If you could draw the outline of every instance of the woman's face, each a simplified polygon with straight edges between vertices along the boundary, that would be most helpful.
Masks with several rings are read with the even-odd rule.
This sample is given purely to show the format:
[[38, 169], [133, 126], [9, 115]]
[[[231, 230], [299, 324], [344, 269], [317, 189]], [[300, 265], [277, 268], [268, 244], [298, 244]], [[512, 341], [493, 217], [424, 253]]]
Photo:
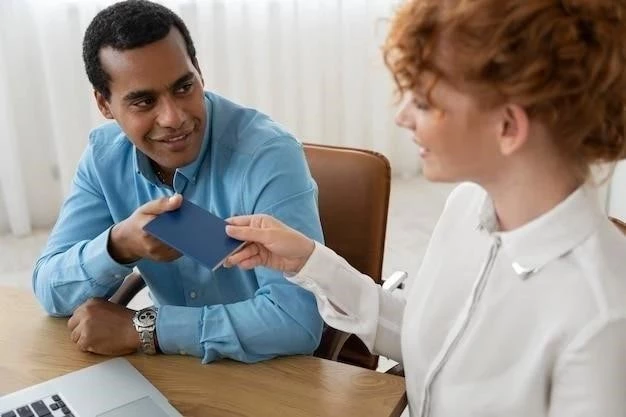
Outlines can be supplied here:
[[[452, 182], [471, 181], [481, 183], [495, 175], [502, 158], [498, 142], [498, 138], [502, 131], [502, 121], [498, 109], [488, 110], [481, 109], [473, 97], [456, 89], [446, 81], [438, 80], [430, 92], [430, 101], [425, 92], [406, 92], [396, 118], [396, 123], [412, 132], [414, 141], [419, 147], [419, 151], [423, 161], [423, 173], [428, 180], [441, 182]], [[433, 76], [425, 75], [422, 85], [432, 85]]]

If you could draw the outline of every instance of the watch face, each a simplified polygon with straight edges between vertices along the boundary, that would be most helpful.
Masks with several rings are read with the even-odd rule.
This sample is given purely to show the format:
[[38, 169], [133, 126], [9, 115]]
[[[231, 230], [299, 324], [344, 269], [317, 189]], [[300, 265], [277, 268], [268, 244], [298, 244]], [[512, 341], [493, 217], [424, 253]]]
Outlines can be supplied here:
[[154, 324], [156, 317], [155, 311], [151, 309], [141, 311], [139, 315], [138, 316], [138, 320], [141, 324], [146, 326]]

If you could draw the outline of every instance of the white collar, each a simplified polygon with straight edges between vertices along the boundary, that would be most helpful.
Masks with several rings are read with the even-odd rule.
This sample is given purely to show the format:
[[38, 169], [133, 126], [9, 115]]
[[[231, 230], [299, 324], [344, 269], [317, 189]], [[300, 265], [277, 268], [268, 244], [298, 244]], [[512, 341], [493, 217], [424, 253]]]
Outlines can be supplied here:
[[479, 229], [501, 240], [501, 247], [511, 260], [511, 265], [515, 273], [523, 279], [527, 279], [550, 262], [568, 254], [591, 234], [602, 217], [602, 212], [598, 205], [594, 190], [589, 186], [581, 186], [564, 200], [548, 212], [520, 227], [511, 231], [503, 232], [497, 231], [498, 222], [492, 200], [486, 196], [479, 214]]

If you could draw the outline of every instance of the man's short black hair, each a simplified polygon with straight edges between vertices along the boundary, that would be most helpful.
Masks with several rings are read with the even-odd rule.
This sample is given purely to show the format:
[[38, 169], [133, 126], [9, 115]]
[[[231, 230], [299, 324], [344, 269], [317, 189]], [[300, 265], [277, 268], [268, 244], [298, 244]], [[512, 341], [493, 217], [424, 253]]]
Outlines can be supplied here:
[[187, 52], [194, 66], [200, 71], [197, 61], [195, 48], [188, 30], [182, 19], [167, 7], [145, 0], [127, 0], [112, 5], [99, 12], [90, 23], [85, 33], [83, 44], [83, 58], [87, 75], [94, 89], [102, 94], [107, 101], [110, 99], [109, 76], [104, 70], [99, 58], [99, 53], [102, 48], [107, 47], [122, 51], [144, 46], [165, 38], [173, 27], [179, 30], [185, 41]]

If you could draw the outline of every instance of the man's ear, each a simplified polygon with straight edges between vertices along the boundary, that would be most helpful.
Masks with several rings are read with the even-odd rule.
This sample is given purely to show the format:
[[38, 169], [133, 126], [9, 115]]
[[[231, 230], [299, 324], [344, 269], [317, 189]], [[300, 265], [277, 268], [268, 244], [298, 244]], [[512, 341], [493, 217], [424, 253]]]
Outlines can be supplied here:
[[109, 103], [105, 98], [99, 91], [95, 90], [94, 91], [94, 96], [99, 110], [103, 116], [107, 119], [114, 119], [114, 117], [110, 109]]
[[501, 153], [506, 156], [511, 155], [521, 148], [527, 141], [530, 127], [529, 124], [530, 122], [526, 110], [518, 104], [507, 104], [504, 108], [501, 123], [501, 128], [499, 140], [499, 144]]

